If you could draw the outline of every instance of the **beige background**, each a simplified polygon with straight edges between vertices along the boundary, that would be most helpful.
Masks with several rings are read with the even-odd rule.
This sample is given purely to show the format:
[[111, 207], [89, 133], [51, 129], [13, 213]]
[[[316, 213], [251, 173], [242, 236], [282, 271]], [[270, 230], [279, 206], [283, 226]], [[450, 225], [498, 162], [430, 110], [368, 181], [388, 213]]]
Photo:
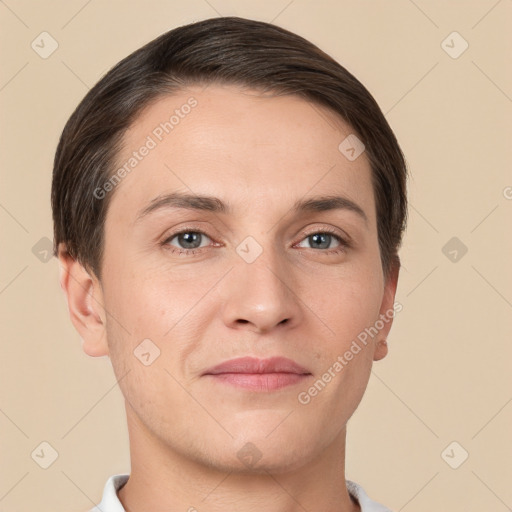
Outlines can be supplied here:
[[[375, 365], [366, 396], [348, 426], [347, 477], [361, 484], [372, 498], [397, 511], [504, 511], [512, 509], [512, 342], [512, 256], [511, 226], [512, 211], [511, 134], [511, 68], [505, 64], [512, 51], [510, 0], [447, 1], [443, 0], [344, 1], [270, 0], [119, 1], [85, 0], [39, 2], [8, 0], [0, 2], [1, 73], [0, 90], [2, 160], [1, 164], [0, 221], [2, 232], [0, 283], [1, 328], [0, 417], [1, 445], [0, 512], [88, 510], [99, 499], [108, 476], [129, 470], [128, 442], [122, 397], [108, 359], [86, 357], [68, 316], [65, 301], [58, 284], [58, 264], [54, 257], [44, 263], [46, 237], [52, 239], [50, 191], [53, 154], [63, 125], [84, 94], [112, 65], [139, 46], [175, 26], [219, 15], [234, 15], [274, 22], [310, 39], [352, 71], [375, 96], [405, 151], [412, 175], [410, 186], [410, 221], [401, 256], [404, 263], [397, 298], [403, 305], [389, 338], [390, 354]], [[44, 30], [58, 42], [58, 49], [45, 60], [30, 46]], [[48, 442], [59, 455], [51, 466], [42, 470], [38, 456], [41, 442]], [[462, 461], [463, 449], [470, 455], [456, 470], [449, 467]], [[450, 57], [463, 48], [464, 40], [470, 45], [458, 58]], [[452, 237], [457, 237], [456, 246], [442, 249]], [[461, 242], [469, 249], [462, 256]], [[51, 450], [43, 445], [46, 458]]]

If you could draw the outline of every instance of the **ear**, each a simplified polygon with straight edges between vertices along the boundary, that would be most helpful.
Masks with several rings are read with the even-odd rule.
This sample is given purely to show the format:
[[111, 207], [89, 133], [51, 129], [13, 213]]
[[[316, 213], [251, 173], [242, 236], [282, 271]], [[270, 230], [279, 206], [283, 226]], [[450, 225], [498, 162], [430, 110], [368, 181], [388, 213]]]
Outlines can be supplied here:
[[60, 243], [58, 250], [58, 258], [60, 269], [60, 285], [66, 296], [71, 321], [82, 339], [82, 347], [85, 353], [94, 357], [109, 355], [106, 332], [106, 319], [102, 289], [99, 280], [84, 269], [82, 265], [70, 256], [64, 244]]
[[[398, 256], [396, 256], [393, 262], [388, 276], [385, 282], [383, 298], [379, 313], [379, 318], [384, 324], [383, 328], [379, 330], [378, 336], [375, 341], [374, 362], [382, 359], [387, 355], [388, 351], [387, 339], [393, 322], [393, 316], [395, 313], [395, 297], [400, 267], [400, 261]], [[402, 309], [396, 309], [397, 312]]]

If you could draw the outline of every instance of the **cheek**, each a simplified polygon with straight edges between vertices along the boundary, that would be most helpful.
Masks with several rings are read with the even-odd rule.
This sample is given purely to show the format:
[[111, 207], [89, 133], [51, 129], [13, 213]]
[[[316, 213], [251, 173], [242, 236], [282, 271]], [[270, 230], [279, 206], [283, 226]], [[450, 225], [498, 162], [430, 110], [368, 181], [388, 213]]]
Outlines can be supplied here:
[[113, 313], [108, 317], [107, 327], [108, 342], [112, 356], [112, 364], [118, 366], [117, 375], [122, 376], [130, 369], [130, 381], [141, 383], [132, 390], [137, 394], [151, 396], [151, 389], [158, 389], [158, 382], [165, 388], [170, 377], [165, 371], [165, 367], [175, 376], [182, 374], [186, 360], [207, 336], [206, 332], [212, 320], [213, 307], [205, 309], [208, 300], [202, 300], [218, 278], [217, 274], [184, 278], [175, 271], [151, 269], [130, 274], [126, 273], [124, 278], [112, 281], [106, 299], [107, 308]]
[[378, 317], [382, 296], [382, 291], [373, 289], [368, 285], [362, 292], [361, 289], [345, 290], [353, 293], [346, 293], [340, 302], [337, 315], [333, 315], [335, 319], [337, 331], [344, 339], [348, 338], [353, 339], [375, 322]]
[[374, 274], [371, 270], [367, 269], [365, 271], [335, 276], [331, 279], [325, 280], [324, 285], [320, 287], [312, 279], [308, 287], [310, 291], [303, 300], [318, 316], [328, 328], [337, 348], [339, 348], [358, 336], [366, 328], [373, 324], [378, 317], [383, 295], [382, 280], [378, 273]]
[[204, 292], [201, 280], [196, 277], [184, 275], [175, 269], [131, 264], [120, 264], [114, 271], [109, 274], [105, 287], [105, 296], [106, 304], [112, 314], [126, 330], [136, 337], [161, 337], [193, 307], [194, 303]]

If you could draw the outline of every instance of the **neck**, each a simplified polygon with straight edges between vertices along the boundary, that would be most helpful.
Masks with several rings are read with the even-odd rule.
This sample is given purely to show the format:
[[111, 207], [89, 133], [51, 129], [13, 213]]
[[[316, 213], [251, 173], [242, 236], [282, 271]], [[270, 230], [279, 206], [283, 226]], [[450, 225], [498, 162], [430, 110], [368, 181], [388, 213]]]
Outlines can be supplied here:
[[215, 467], [213, 463], [208, 466], [180, 453], [152, 437], [132, 412], [128, 416], [128, 425], [130, 440], [131, 468], [129, 480], [118, 492], [118, 496], [126, 512], [139, 512], [155, 510], [179, 510], [191, 512], [221, 512], [234, 507], [241, 512], [254, 512], [262, 510], [269, 512], [303, 512], [310, 510], [341, 512], [359, 512], [360, 508], [351, 498], [346, 489], [344, 472], [346, 428], [341, 431], [332, 444], [326, 447], [315, 459], [292, 471], [262, 470], [258, 473], [241, 472], [239, 467], [226, 471]]

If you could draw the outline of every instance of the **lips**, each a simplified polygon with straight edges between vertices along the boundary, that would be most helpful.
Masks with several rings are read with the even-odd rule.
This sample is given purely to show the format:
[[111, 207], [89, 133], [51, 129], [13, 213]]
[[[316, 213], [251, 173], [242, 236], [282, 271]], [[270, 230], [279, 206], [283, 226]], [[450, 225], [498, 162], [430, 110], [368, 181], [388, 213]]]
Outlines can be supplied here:
[[289, 359], [282, 357], [275, 357], [261, 360], [253, 357], [244, 357], [224, 362], [207, 370], [203, 375], [222, 385], [227, 385], [236, 388], [241, 388], [247, 391], [258, 392], [270, 392], [301, 383], [311, 375], [309, 371], [297, 363]]
[[251, 357], [244, 357], [224, 362], [207, 370], [203, 375], [216, 375], [229, 373], [232, 374], [269, 374], [274, 373], [303, 374], [310, 375], [309, 371], [292, 360], [284, 357], [276, 357], [265, 359], [259, 359]]

